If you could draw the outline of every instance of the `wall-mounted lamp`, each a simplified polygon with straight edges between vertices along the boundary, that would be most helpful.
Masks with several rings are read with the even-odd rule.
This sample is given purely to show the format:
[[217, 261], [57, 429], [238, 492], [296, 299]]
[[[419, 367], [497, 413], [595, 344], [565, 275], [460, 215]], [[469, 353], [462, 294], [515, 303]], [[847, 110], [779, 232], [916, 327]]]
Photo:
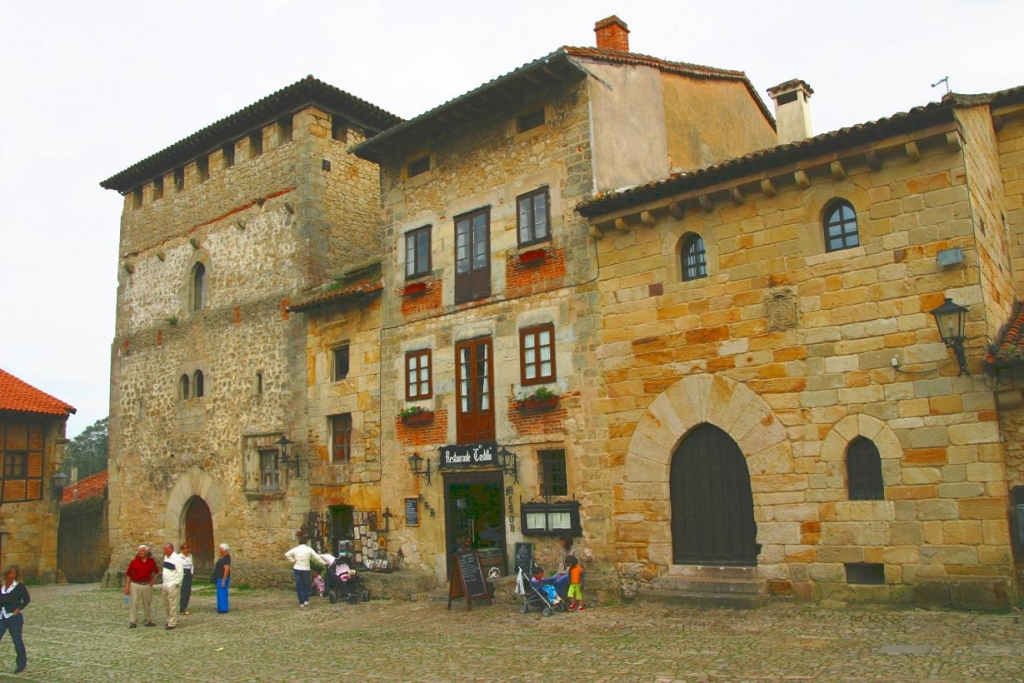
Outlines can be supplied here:
[[[431, 483], [431, 463], [429, 459], [424, 460], [419, 454], [414, 452], [408, 459], [409, 469], [415, 477], [423, 477], [428, 485]], [[423, 465], [426, 462], [425, 470]]]
[[513, 475], [515, 483], [518, 483], [518, 473], [517, 469], [518, 459], [516, 454], [503, 446], [498, 452], [497, 454], [500, 460], [501, 467], [504, 473]]
[[51, 488], [55, 497], [58, 497], [62, 496], [63, 490], [70, 480], [70, 476], [64, 472], [58, 471], [51, 478]]
[[957, 304], [947, 297], [944, 303], [930, 312], [935, 318], [943, 343], [953, 350], [958, 362], [961, 376], [968, 373], [967, 363], [964, 348], [966, 317], [968, 312], [967, 308]]
[[300, 476], [300, 460], [298, 455], [290, 452], [290, 447], [295, 443], [283, 435], [275, 443], [279, 451], [279, 461], [286, 469], [290, 469], [294, 464], [295, 472], [295, 477]]

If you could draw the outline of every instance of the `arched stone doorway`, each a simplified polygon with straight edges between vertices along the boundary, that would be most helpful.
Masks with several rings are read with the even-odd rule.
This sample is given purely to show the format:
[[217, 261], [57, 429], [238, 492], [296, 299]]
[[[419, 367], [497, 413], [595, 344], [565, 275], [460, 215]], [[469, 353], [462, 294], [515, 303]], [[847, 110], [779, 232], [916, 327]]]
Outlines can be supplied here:
[[670, 470], [671, 521], [674, 564], [730, 565], [755, 566], [760, 548], [756, 542], [756, 530], [750, 481], [746, 460], [736, 442], [726, 433], [714, 425], [703, 423], [691, 431], [683, 440], [673, 455]]
[[187, 503], [184, 519], [184, 539], [190, 546], [194, 560], [193, 574], [203, 576], [208, 571], [212, 571], [214, 564], [214, 545], [212, 515], [209, 507], [203, 499], [198, 496], [193, 496]]

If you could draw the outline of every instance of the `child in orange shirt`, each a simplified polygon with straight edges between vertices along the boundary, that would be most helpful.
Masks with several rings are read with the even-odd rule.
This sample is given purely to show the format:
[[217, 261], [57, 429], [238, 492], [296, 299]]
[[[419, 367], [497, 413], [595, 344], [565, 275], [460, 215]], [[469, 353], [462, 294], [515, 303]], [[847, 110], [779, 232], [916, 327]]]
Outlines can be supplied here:
[[583, 567], [578, 562], [575, 556], [570, 556], [566, 559], [569, 566], [568, 572], [570, 584], [567, 593], [570, 605], [568, 610], [572, 611], [584, 611], [584, 606], [581, 587], [583, 572]]

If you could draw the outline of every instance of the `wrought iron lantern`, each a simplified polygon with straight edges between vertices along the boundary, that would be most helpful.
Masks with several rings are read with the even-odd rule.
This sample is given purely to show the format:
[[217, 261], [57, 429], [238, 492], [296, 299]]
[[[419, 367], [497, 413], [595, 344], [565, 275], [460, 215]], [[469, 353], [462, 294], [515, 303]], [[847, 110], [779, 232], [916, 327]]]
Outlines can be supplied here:
[[505, 474], [513, 475], [515, 483], [518, 483], [518, 470], [517, 472], [518, 459], [517, 455], [503, 446], [497, 453], [500, 463], [502, 469]]
[[968, 371], [964, 345], [966, 320], [968, 311], [966, 307], [957, 304], [947, 297], [944, 303], [930, 312], [935, 318], [943, 343], [953, 350], [959, 365], [960, 375], [965, 375]]
[[290, 469], [294, 465], [296, 477], [300, 476], [300, 459], [297, 453], [291, 452], [290, 447], [295, 443], [283, 435], [275, 443], [279, 451], [279, 461], [286, 469]]
[[[414, 452], [408, 459], [409, 468], [414, 477], [423, 477], [428, 485], [431, 483], [431, 463], [429, 459], [424, 460], [419, 454]], [[426, 465], [424, 470], [424, 461]]]
[[70, 476], [62, 471], [57, 471], [51, 478], [51, 487], [55, 496], [61, 496], [65, 487], [67, 486], [70, 481]]

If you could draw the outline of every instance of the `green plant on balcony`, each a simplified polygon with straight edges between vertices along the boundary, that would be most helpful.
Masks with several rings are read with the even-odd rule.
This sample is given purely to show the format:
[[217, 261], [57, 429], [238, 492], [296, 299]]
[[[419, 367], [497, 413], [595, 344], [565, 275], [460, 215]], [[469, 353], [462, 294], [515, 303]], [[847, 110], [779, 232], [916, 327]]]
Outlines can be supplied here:
[[519, 402], [521, 408], [529, 410], [541, 410], [553, 408], [559, 404], [560, 396], [550, 389], [546, 387], [540, 387], [529, 393], [522, 395]]
[[423, 407], [414, 405], [406, 407], [398, 413], [398, 418], [405, 423], [417, 423], [430, 422], [434, 416], [434, 412]]

